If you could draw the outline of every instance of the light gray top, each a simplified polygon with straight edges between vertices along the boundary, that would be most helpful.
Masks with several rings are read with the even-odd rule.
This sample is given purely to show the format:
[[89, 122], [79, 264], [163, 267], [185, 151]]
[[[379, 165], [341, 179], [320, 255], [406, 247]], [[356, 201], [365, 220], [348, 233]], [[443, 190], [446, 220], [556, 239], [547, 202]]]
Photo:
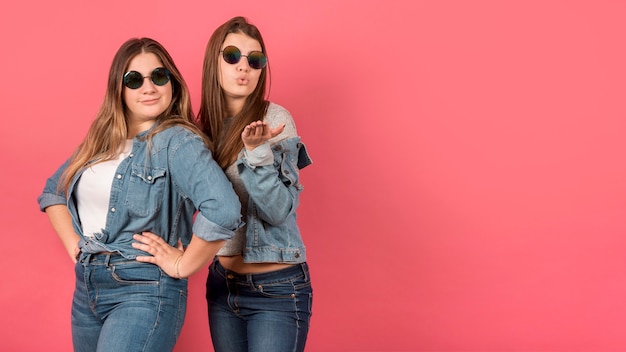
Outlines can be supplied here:
[[[296, 126], [290, 113], [280, 105], [274, 103], [270, 103], [264, 119], [272, 129], [285, 123], [285, 128], [283, 132], [267, 142], [272, 145], [288, 138], [297, 136]], [[227, 177], [231, 182], [236, 193], [239, 197], [241, 205], [242, 219], [246, 220], [248, 205], [249, 195], [237, 171], [236, 162], [233, 162], [225, 171]], [[224, 246], [218, 251], [217, 255], [222, 256], [232, 256], [242, 254], [245, 243], [246, 225], [237, 230], [235, 234], [231, 239], [227, 240]], [[257, 150], [261, 149], [260, 146], [251, 151], [245, 151], [245, 153], [254, 154]], [[229, 123], [228, 119], [225, 123]]]

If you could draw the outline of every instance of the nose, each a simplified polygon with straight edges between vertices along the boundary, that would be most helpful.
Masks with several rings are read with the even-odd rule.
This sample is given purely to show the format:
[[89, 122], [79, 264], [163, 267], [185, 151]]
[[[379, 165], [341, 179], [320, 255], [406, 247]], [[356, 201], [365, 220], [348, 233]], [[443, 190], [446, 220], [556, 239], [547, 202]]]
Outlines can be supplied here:
[[[244, 71], [246, 72], [251, 70], [251, 67], [249, 66], [248, 57], [245, 55], [241, 55], [241, 57], [238, 63], [238, 68], [237, 66], [238, 71]], [[245, 61], [244, 59], [245, 57]]]
[[[147, 76], [143, 77], [144, 81], [141, 87], [139, 88], [145, 91], [151, 91], [149, 92], [156, 90], [156, 86], [153, 81], [152, 82], [151, 76]], [[147, 83], [146, 81], [147, 78]]]

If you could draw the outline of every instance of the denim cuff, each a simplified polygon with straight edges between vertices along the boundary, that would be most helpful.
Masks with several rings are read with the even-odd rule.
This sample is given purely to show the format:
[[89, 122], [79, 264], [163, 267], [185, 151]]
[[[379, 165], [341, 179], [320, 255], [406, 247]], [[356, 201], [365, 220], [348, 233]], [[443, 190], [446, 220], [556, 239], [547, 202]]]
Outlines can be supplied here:
[[43, 193], [38, 197], [38, 201], [40, 209], [40, 211], [44, 212], [47, 207], [54, 205], [67, 205], [67, 201], [65, 197], [56, 194], [48, 193]]
[[235, 232], [221, 226], [209, 220], [200, 213], [197, 213], [195, 221], [193, 227], [193, 233], [198, 237], [206, 241], [227, 240], [234, 236]]

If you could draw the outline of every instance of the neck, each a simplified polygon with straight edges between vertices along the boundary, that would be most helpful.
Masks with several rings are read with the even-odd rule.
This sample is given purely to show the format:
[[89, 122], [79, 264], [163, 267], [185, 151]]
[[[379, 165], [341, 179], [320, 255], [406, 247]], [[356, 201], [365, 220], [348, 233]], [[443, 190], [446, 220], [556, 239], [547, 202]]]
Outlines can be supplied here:
[[130, 124], [128, 125], [127, 138], [131, 139], [138, 135], [138, 134], [147, 130], [156, 122], [154, 121], [145, 121], [145, 122]]
[[243, 109], [245, 102], [246, 98], [242, 98], [238, 99], [230, 99], [227, 103], [227, 110], [228, 116], [234, 116], [241, 112]]

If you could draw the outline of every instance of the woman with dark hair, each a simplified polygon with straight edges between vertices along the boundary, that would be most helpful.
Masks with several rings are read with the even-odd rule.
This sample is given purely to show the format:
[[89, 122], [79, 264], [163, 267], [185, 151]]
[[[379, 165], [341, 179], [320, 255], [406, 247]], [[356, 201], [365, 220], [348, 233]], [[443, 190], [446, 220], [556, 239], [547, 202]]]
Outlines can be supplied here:
[[106, 94], [101, 107], [85, 138], [67, 162], [48, 180], [38, 200], [41, 210], [45, 211], [68, 253], [75, 263], [76, 281], [72, 309], [72, 337], [75, 351], [172, 351], [180, 333], [185, 315], [187, 296], [187, 277], [209, 263], [226, 240], [230, 239], [241, 225], [240, 204], [232, 186], [212, 156], [210, 142], [194, 124], [188, 88], [170, 56], [160, 43], [148, 38], [127, 40], [115, 55], [110, 69]]
[[293, 118], [285, 108], [265, 99], [269, 67], [266, 48], [258, 28], [242, 17], [235, 17], [217, 28], [207, 44], [203, 65], [202, 92], [199, 120], [203, 130], [215, 146], [215, 158], [233, 184], [242, 205], [242, 213], [246, 223], [220, 250], [210, 268], [207, 284], [207, 297], [212, 340], [216, 351], [254, 351], [291, 352], [304, 350], [309, 328], [312, 303], [312, 289], [305, 248], [296, 219], [296, 212], [303, 187], [299, 179], [299, 170], [312, 163], [298, 135]]

